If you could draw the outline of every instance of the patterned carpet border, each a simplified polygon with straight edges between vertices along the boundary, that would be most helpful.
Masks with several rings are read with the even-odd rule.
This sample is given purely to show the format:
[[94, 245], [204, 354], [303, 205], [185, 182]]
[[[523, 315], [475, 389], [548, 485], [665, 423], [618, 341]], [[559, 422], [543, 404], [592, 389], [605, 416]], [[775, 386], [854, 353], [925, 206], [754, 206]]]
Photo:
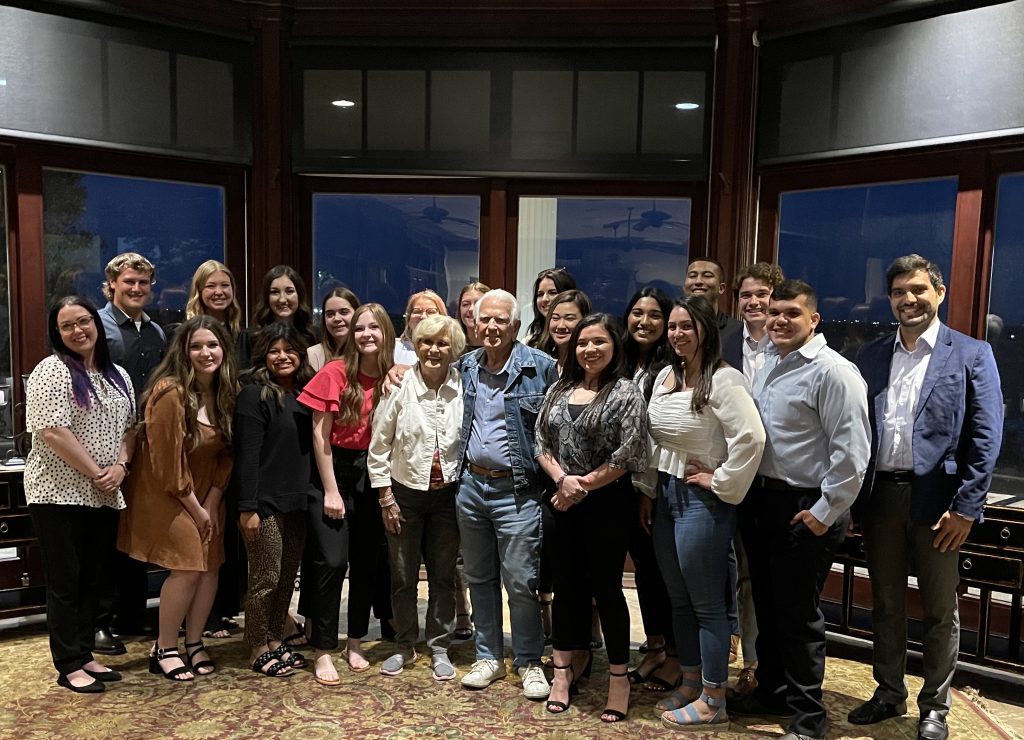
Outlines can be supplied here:
[[[125, 673], [125, 679], [100, 696], [78, 695], [57, 687], [43, 630], [37, 626], [0, 631], [0, 696], [4, 697], [0, 714], [0, 737], [47, 740], [54, 738], [116, 738], [130, 740], [159, 737], [204, 740], [263, 737], [291, 740], [330, 740], [361, 737], [389, 739], [545, 738], [552, 740], [587, 738], [638, 738], [680, 736], [678, 732], [663, 727], [653, 705], [659, 696], [634, 689], [628, 722], [607, 725], [599, 720], [605, 701], [607, 664], [603, 651], [595, 655], [594, 674], [565, 716], [546, 713], [543, 702], [526, 701], [509, 662], [509, 677], [482, 691], [467, 691], [455, 681], [435, 682], [426, 657], [391, 679], [377, 674], [378, 663], [390, 653], [387, 644], [368, 643], [373, 669], [363, 674], [350, 673], [337, 655], [343, 685], [331, 689], [317, 685], [308, 669], [289, 679], [264, 678], [248, 669], [246, 647], [240, 637], [207, 641], [220, 668], [214, 675], [181, 685], [147, 673], [148, 641], [129, 641], [129, 654], [109, 658], [109, 665]], [[913, 714], [869, 728], [856, 728], [845, 723], [846, 713], [869, 696], [872, 684], [869, 665], [829, 658], [825, 696], [832, 723], [828, 738], [916, 738], [917, 717]], [[949, 722], [952, 738], [1004, 738], [1009, 737], [981, 707], [957, 690]], [[785, 730], [775, 723], [742, 719], [714, 732], [690, 731], [681, 736], [691, 738], [779, 737]], [[461, 676], [473, 660], [472, 641], [455, 645], [451, 656]], [[920, 686], [920, 680], [910, 679], [912, 696]]]

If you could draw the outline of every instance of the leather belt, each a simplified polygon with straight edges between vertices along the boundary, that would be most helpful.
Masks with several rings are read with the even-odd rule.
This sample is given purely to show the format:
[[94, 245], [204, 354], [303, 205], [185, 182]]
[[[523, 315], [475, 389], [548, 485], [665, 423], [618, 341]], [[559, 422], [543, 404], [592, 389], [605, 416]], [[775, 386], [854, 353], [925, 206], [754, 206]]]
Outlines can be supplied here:
[[914, 476], [913, 471], [885, 471], [875, 470], [875, 476], [876, 480], [892, 482], [899, 484], [908, 484], [912, 483]]
[[796, 487], [781, 479], [777, 479], [761, 475], [757, 475], [754, 479], [753, 485], [767, 490], [781, 491], [785, 491], [804, 494], [807, 493], [820, 492], [820, 488], [808, 488]]
[[499, 470], [493, 470], [479, 466], [471, 462], [467, 462], [467, 466], [470, 471], [475, 474], [481, 476], [491, 479], [502, 479], [512, 476], [513, 473], [511, 469]]

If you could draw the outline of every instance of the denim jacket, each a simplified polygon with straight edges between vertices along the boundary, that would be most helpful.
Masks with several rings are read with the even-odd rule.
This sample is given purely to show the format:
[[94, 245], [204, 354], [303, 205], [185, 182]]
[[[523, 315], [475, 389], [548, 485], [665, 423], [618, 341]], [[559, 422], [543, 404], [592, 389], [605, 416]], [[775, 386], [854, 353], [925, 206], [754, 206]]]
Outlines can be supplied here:
[[[541, 474], [536, 458], [535, 435], [536, 420], [547, 389], [558, 379], [555, 361], [547, 354], [515, 341], [508, 370], [509, 378], [504, 393], [505, 418], [508, 433], [514, 485], [517, 490], [539, 486]], [[463, 355], [458, 365], [463, 381], [464, 411], [459, 450], [460, 470], [465, 464], [477, 395], [479, 367], [484, 358], [485, 351], [480, 349]]]

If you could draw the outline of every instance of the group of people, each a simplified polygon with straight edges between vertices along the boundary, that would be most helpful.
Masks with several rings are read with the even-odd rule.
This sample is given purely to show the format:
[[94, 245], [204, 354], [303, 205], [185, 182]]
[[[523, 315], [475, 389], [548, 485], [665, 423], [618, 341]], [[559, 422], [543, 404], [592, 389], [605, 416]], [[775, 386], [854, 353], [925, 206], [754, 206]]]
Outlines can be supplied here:
[[[435, 680], [452, 680], [451, 640], [475, 635], [476, 659], [460, 679], [466, 688], [483, 689], [506, 675], [502, 586], [508, 595], [513, 661], [526, 695], [563, 714], [591, 669], [594, 614], [599, 617], [609, 663], [605, 723], [626, 720], [632, 684], [666, 694], [656, 707], [668, 727], [708, 729], [738, 715], [790, 717], [788, 738], [824, 738], [827, 720], [822, 698], [826, 638], [819, 594], [852, 517], [864, 528], [874, 599], [876, 696], [849, 715], [852, 723], [869, 724], [906, 712], [904, 597], [908, 569], [916, 573], [926, 611], [925, 668], [919, 737], [944, 738], [958, 644], [957, 551], [981, 513], [1002, 435], [1000, 383], [989, 345], [949, 329], [937, 317], [946, 289], [936, 265], [916, 254], [899, 258], [886, 277], [898, 332], [864, 346], [854, 364], [827, 347], [813, 287], [764, 262], [748, 265], [732, 281], [740, 320], [718, 311], [727, 283], [720, 264], [706, 257], [689, 264], [680, 299], [646, 287], [630, 299], [623, 320], [597, 311], [564, 269], [543, 270], [534, 284], [534, 319], [520, 341], [520, 308], [513, 294], [474, 282], [462, 290], [455, 319], [432, 290], [411, 295], [399, 336], [384, 308], [340, 287], [324, 296], [318, 336], [301, 276], [283, 265], [268, 272], [250, 329], [241, 329], [232, 273], [219, 262], [204, 263], [196, 273], [186, 319], [162, 350], [163, 333], [143, 312], [156, 269], [139, 254], [115, 257], [106, 270], [111, 303], [100, 312], [77, 296], [59, 300], [47, 320], [54, 354], [39, 364], [27, 383], [28, 425], [34, 436], [24, 486], [44, 555], [51, 650], [61, 685], [78, 692], [101, 691], [121, 674], [94, 660], [96, 608], [113, 544], [134, 561], [168, 567], [149, 670], [185, 682], [217, 669], [201, 637], [216, 596], [226, 529], [240, 530], [249, 560], [244, 626], [253, 670], [280, 679], [308, 663], [297, 647], [309, 644], [314, 680], [328, 686], [342, 683], [334, 663], [343, 580], [349, 578], [346, 663], [353, 672], [371, 667], [362, 647], [372, 610], [395, 649], [378, 670], [394, 677], [418, 659], [417, 587], [421, 560], [429, 577], [425, 642]], [[646, 640], [640, 664], [629, 670], [630, 615], [621, 585], [626, 553], [632, 556]], [[287, 610], [301, 562], [300, 628]], [[729, 690], [728, 666], [741, 641], [745, 668]], [[550, 685], [541, 660], [549, 637], [554, 678]], [[542, 617], [552, 592], [549, 629]]]

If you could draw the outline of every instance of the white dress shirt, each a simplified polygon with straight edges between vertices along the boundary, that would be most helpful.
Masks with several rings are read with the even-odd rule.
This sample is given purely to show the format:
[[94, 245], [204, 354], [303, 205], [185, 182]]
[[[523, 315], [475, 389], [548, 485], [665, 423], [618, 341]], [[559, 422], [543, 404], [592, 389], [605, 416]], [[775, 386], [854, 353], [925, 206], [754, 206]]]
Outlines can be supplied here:
[[765, 352], [771, 344], [767, 332], [758, 340], [753, 339], [749, 333], [745, 321], [742, 331], [742, 351], [743, 373], [748, 382], [752, 383], [758, 370], [765, 364]]
[[876, 462], [876, 469], [883, 471], [913, 471], [912, 441], [914, 420], [920, 393], [936, 341], [941, 323], [937, 317], [917, 340], [913, 352], [907, 349], [898, 330], [896, 334], [884, 409], [881, 437]]
[[765, 363], [755, 378], [752, 390], [768, 437], [758, 473], [799, 488], [821, 488], [822, 496], [810, 509], [810, 514], [829, 527], [850, 508], [859, 493], [870, 458], [870, 430], [867, 402], [867, 387], [856, 366], [828, 347], [824, 335], [814, 335], [805, 345], [780, 359], [774, 344], [766, 353]]

